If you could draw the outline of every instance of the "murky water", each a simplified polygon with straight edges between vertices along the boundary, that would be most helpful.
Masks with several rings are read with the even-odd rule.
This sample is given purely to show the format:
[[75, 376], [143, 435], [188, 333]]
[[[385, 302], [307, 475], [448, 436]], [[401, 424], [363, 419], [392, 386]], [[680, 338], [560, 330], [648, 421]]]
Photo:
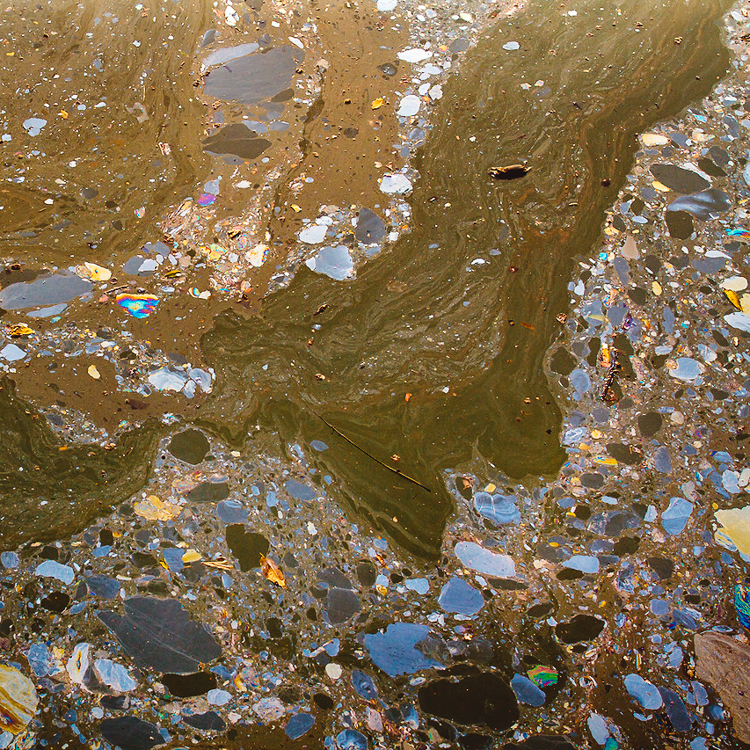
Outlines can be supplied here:
[[[201, 403], [162, 395], [135, 398], [109, 370], [96, 380], [86, 375], [87, 364], [65, 366], [63, 348], [28, 362], [12, 379], [31, 402], [87, 414], [117, 443], [115, 451], [59, 446], [40, 419], [4, 386], [4, 537], [11, 541], [40, 534], [56, 536], [90, 518], [99, 504], [125, 498], [147, 476], [159, 427], [142, 419], [175, 413], [238, 446], [276, 454], [294, 441], [323, 440], [332, 447], [318, 460], [349, 508], [419, 555], [435, 556], [451, 505], [443, 472], [489, 463], [514, 479], [555, 472], [566, 456], [557, 439], [561, 417], [543, 371], [543, 357], [568, 306], [571, 263], [599, 239], [605, 207], [611, 203], [629, 168], [637, 133], [706, 93], [728, 64], [716, 20], [730, 5], [724, 0], [655, 3], [644, 0], [624, 6], [578, 3], [575, 16], [543, 2], [487, 28], [444, 87], [444, 96], [430, 114], [432, 128], [414, 163], [421, 176], [410, 199], [411, 231], [358, 269], [356, 281], [333, 281], [302, 266], [289, 286], [261, 301], [277, 261], [282, 267], [299, 223], [287, 207], [294, 201], [303, 216], [331, 203], [373, 207], [381, 214], [389, 198], [378, 192], [376, 163], [396, 168], [404, 153], [390, 150], [398, 129], [392, 113], [375, 123], [369, 102], [399, 83], [378, 68], [395, 59], [393, 43], [405, 29], [387, 29], [368, 12], [305, 10], [320, 22], [318, 59], [282, 41], [284, 32], [265, 23], [263, 12], [249, 11], [241, 26], [204, 40], [213, 16], [201, 3], [155, 9], [92, 3], [16, 8], [6, 21], [4, 75], [18, 85], [3, 95], [6, 176], [2, 217], [7, 286], [31, 277], [10, 269], [14, 262], [33, 272], [90, 261], [115, 269], [115, 276], [58, 316], [37, 319], [33, 326], [54, 336], [67, 325], [127, 337], [215, 369], [214, 391]], [[154, 291], [168, 279], [117, 272], [144, 244], [163, 239], [173, 210], [209, 178], [225, 182], [227, 198], [213, 217], [184, 220], [172, 235], [190, 261], [174, 265], [179, 293], [163, 298], [157, 312], [142, 321], [127, 317], [106, 294], [123, 284], [133, 291]], [[229, 272], [202, 260], [196, 246], [230, 235], [240, 216], [251, 217], [250, 239], [267, 234], [271, 260], [259, 269], [239, 268], [250, 285], [226, 283]], [[200, 59], [229, 45], [260, 42], [271, 51], [229, 61], [209, 74], [202, 89]], [[532, 172], [517, 181], [492, 181], [488, 168], [526, 161]], [[306, 74], [308, 104], [290, 102], [284, 91]], [[241, 168], [254, 173], [251, 189], [229, 188], [228, 179]], [[205, 289], [211, 274], [219, 278], [209, 302], [186, 295], [187, 288]], [[261, 75], [243, 88], [232, 83], [232, 67]], [[91, 479], [83, 486], [79, 459], [60, 462], [59, 455], [81, 455]], [[36, 136], [19, 125], [30, 118], [45, 119]], [[330, 140], [336, 121], [358, 133]], [[242, 117], [258, 118], [263, 127], [231, 124]], [[238, 144], [231, 128], [244, 128], [251, 136]], [[269, 141], [268, 123], [284, 123]], [[266, 164], [258, 159], [272, 139]], [[131, 432], [116, 438], [117, 423]]]
[[748, 187], [747, 1], [723, 19], [730, 0], [492, 3], [444, 0], [433, 6], [401, 0], [325, 5], [303, 0], [136, 3], [52, 1], [44, 6], [13, 2], [3, 14], [0, 107], [2, 275], [0, 279], [0, 568], [5, 589], [0, 602], [0, 747], [75, 744], [129, 748], [200, 746], [471, 748], [707, 747], [750, 737], [741, 669], [729, 672], [721, 655], [747, 660], [750, 588], [739, 584], [749, 561], [746, 441], [750, 294], [746, 294]]

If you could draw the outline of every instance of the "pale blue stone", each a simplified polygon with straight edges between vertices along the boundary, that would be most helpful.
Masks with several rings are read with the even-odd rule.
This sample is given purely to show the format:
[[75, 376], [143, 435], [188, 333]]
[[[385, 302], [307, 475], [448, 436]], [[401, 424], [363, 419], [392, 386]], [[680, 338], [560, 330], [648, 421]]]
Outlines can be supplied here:
[[125, 667], [113, 661], [106, 659], [97, 659], [94, 664], [97, 673], [102, 682], [118, 692], [124, 693], [135, 689], [137, 685], [136, 681], [131, 677]]
[[598, 558], [591, 556], [574, 555], [562, 563], [564, 567], [582, 572], [583, 573], [599, 573], [600, 565]]
[[36, 575], [55, 579], [69, 585], [73, 582], [75, 575], [73, 570], [70, 566], [64, 565], [52, 560], [46, 560], [36, 567]]
[[520, 512], [516, 504], [516, 500], [514, 496], [504, 496], [499, 494], [491, 495], [486, 492], [478, 492], [474, 497], [474, 507], [479, 514], [499, 525], [520, 522], [521, 518]]
[[310, 730], [315, 723], [315, 717], [310, 714], [299, 713], [291, 717], [284, 728], [287, 735], [290, 739], [294, 740], [302, 736]]
[[207, 700], [209, 704], [219, 706], [227, 705], [232, 699], [232, 695], [227, 691], [220, 689], [212, 689], [207, 694]]
[[483, 574], [500, 578], [508, 578], [515, 575], [515, 563], [509, 556], [492, 552], [473, 542], [459, 542], [454, 549], [458, 558], [464, 566]]
[[0, 555], [0, 561], [5, 569], [14, 569], [18, 567], [20, 562], [17, 553], [13, 552], [2, 552]]
[[27, 658], [30, 666], [32, 670], [37, 677], [43, 677], [50, 673], [51, 659], [49, 649], [47, 645], [43, 643], [37, 643], [30, 646]]
[[666, 532], [671, 535], [677, 535], [681, 533], [685, 527], [692, 513], [694, 507], [692, 503], [680, 497], [672, 497], [668, 507], [662, 514], [662, 525]]
[[628, 674], [625, 678], [624, 683], [629, 694], [646, 710], [657, 710], [662, 707], [663, 701], [658, 689], [651, 683], [645, 680], [637, 674]]
[[528, 678], [519, 674], [515, 674], [511, 681], [511, 686], [514, 691], [519, 702], [525, 704], [537, 707], [544, 705], [546, 698], [545, 693], [535, 684]]
[[485, 602], [481, 593], [462, 578], [452, 577], [442, 588], [438, 601], [439, 606], [446, 612], [467, 615], [474, 615], [481, 610]]
[[429, 583], [427, 579], [423, 578], [415, 578], [411, 579], [407, 579], [404, 583], [405, 587], [421, 595], [427, 594], [429, 590]]

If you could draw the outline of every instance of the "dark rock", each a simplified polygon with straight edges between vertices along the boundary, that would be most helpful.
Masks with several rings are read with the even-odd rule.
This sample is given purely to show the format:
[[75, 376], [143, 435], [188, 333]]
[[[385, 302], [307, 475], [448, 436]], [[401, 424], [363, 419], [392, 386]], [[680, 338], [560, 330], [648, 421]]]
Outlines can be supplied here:
[[226, 728], [226, 724], [219, 714], [214, 711], [209, 711], [201, 714], [183, 715], [182, 719], [184, 723], [196, 729], [204, 731], [222, 731]]
[[329, 622], [334, 625], [343, 623], [361, 610], [361, 604], [359, 599], [355, 592], [349, 589], [335, 588], [329, 588], [326, 600], [325, 609]]
[[674, 571], [674, 564], [670, 559], [659, 557], [650, 557], [647, 561], [649, 565], [656, 573], [660, 580], [665, 580], [670, 578]]
[[146, 750], [166, 743], [155, 725], [133, 716], [125, 716], [116, 718], [103, 720], [99, 726], [102, 736], [114, 746], [118, 746], [123, 750]]
[[650, 437], [656, 434], [662, 426], [663, 422], [661, 415], [657, 412], [652, 411], [641, 415], [638, 418], [638, 424], [641, 434], [645, 437]]
[[180, 698], [187, 698], [202, 695], [217, 687], [217, 680], [216, 675], [210, 672], [196, 672], [191, 674], [166, 674], [161, 677], [161, 681], [167, 688], [171, 695]]
[[188, 492], [186, 496], [189, 501], [196, 502], [218, 502], [227, 498], [230, 493], [229, 485], [225, 482], [202, 482]]
[[518, 719], [520, 715], [515, 694], [507, 682], [493, 673], [470, 674], [457, 680], [445, 679], [436, 680], [420, 687], [418, 694], [420, 708], [425, 712], [464, 725], [485, 725], [496, 731], [502, 731], [512, 726]]
[[368, 208], [362, 208], [359, 213], [357, 226], [355, 232], [356, 239], [364, 244], [370, 244], [380, 242], [384, 237], [386, 233], [385, 225], [378, 215]]
[[245, 526], [241, 524], [230, 524], [226, 529], [226, 537], [227, 543], [232, 553], [239, 563], [242, 571], [247, 571], [261, 566], [260, 558], [267, 555], [269, 551], [269, 543], [267, 539], [257, 532], [247, 532]]
[[[694, 231], [694, 226], [692, 216], [688, 213], [684, 211], [670, 210], [665, 213], [665, 219], [669, 233], [672, 238], [685, 240], [690, 238]], [[686, 261], [686, 259], [679, 259], [682, 261]]]
[[41, 600], [41, 606], [45, 609], [52, 612], [61, 613], [69, 606], [71, 600], [69, 595], [58, 591], [54, 591]]
[[619, 462], [628, 465], [638, 465], [643, 459], [643, 454], [636, 448], [619, 443], [610, 443], [606, 445], [608, 453]]
[[224, 127], [203, 141], [203, 150], [209, 153], [217, 155], [231, 155], [243, 160], [253, 160], [259, 156], [272, 145], [271, 141], [257, 136], [243, 124], [232, 124]]
[[201, 463], [210, 450], [210, 445], [204, 434], [200, 431], [195, 429], [187, 429], [175, 435], [171, 440], [168, 446], [169, 452], [176, 458], [187, 463], [194, 465]]
[[604, 628], [605, 622], [595, 616], [583, 614], [577, 614], [568, 622], [561, 622], [556, 627], [556, 632], [557, 636], [563, 643], [572, 644], [583, 641], [592, 640], [598, 636]]
[[209, 662], [221, 656], [221, 647], [204, 627], [191, 620], [181, 604], [175, 600], [144, 597], [134, 597], [125, 601], [125, 614], [121, 616], [109, 611], [98, 611], [97, 616], [116, 636], [127, 653], [133, 657], [136, 667], [151, 668], [159, 672], [189, 673], [197, 671], [201, 663]]
[[650, 171], [657, 180], [675, 192], [685, 194], [695, 193], [710, 188], [711, 183], [703, 177], [694, 171], [683, 168], [673, 164], [654, 164]]
[[377, 578], [377, 569], [375, 565], [367, 560], [358, 564], [356, 570], [358, 579], [361, 586], [370, 587], [374, 585]]
[[664, 707], [668, 717], [675, 731], [681, 732], [685, 732], [690, 730], [692, 723], [690, 715], [681, 697], [675, 692], [667, 688], [660, 686], [658, 689], [664, 703]]

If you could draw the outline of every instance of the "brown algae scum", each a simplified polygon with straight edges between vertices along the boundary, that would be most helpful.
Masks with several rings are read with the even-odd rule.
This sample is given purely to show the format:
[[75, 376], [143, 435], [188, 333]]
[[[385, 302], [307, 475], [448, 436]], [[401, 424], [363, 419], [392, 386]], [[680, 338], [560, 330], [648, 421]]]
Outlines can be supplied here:
[[165, 747], [492, 748], [714, 748], [748, 741], [745, 699], [748, 609], [747, 334], [748, 152], [747, 7], [726, 2], [505, 4], [495, 3], [170, 3], [12, 4], [2, 12], [3, 89], [0, 122], [4, 171], [0, 207], [5, 272], [1, 280], [0, 491], [3, 582], [0, 617], [0, 747]]

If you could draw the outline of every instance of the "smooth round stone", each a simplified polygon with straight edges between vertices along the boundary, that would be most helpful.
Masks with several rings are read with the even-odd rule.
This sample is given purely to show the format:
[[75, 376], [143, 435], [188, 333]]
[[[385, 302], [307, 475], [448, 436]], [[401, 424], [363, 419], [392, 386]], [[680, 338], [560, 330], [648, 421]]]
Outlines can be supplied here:
[[177, 459], [190, 464], [194, 465], [201, 463], [210, 450], [210, 446], [208, 440], [202, 432], [198, 430], [190, 428], [175, 435], [171, 440], [168, 446], [169, 452]]
[[625, 686], [628, 692], [634, 699], [638, 701], [643, 708], [647, 710], [658, 710], [663, 705], [663, 701], [658, 689], [651, 683], [646, 681], [637, 674], [629, 674], [624, 678]]

